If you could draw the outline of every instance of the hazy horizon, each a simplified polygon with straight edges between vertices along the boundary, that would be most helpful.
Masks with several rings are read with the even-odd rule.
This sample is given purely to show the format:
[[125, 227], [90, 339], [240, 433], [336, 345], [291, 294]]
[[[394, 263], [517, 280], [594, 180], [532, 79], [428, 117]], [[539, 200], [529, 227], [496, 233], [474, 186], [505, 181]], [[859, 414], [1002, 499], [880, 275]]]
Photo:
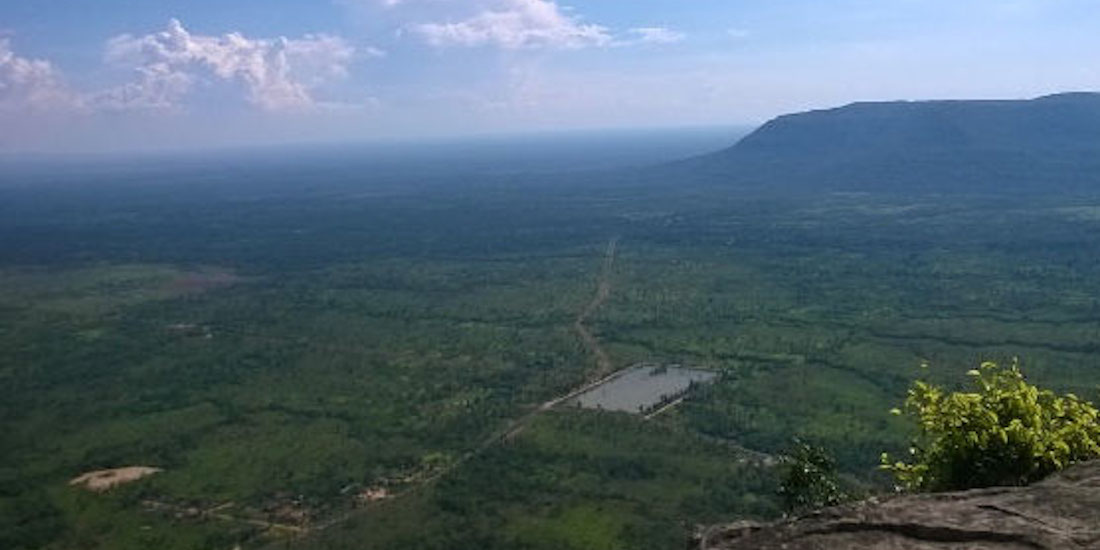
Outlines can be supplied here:
[[50, 175], [75, 170], [73, 177], [80, 179], [83, 170], [101, 166], [114, 170], [161, 165], [166, 172], [185, 166], [199, 166], [215, 163], [245, 166], [315, 163], [321, 160], [388, 168], [410, 173], [441, 164], [463, 173], [558, 172], [604, 170], [657, 165], [715, 152], [733, 146], [757, 127], [751, 126], [698, 126], [680, 127], [540, 131], [454, 136], [343, 141], [194, 145], [190, 146], [102, 151], [0, 151], [0, 168], [6, 169], [8, 178], [0, 177], [0, 185], [7, 179], [17, 183], [32, 174]]
[[983, 0], [970, 3], [848, 0], [825, 6], [803, 0], [789, 3], [646, 0], [625, 5], [589, 0], [335, 0], [281, 3], [276, 7], [254, 0], [224, 4], [209, 0], [61, 2], [8, 4], [0, 10], [0, 152], [105, 152], [242, 147], [288, 144], [391, 142], [573, 131], [708, 126], [753, 126], [784, 113], [872, 100], [965, 99], [1024, 99], [1058, 92], [1100, 89], [1100, 72], [1090, 55], [1100, 44], [1100, 13], [1085, 1]]

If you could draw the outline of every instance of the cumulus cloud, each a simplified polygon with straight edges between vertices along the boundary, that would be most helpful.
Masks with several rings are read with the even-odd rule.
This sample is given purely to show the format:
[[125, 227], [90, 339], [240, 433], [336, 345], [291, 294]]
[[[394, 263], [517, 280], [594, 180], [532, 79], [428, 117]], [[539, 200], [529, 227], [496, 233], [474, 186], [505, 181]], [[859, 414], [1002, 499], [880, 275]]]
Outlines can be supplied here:
[[49, 61], [28, 59], [18, 56], [13, 52], [8, 38], [0, 38], [0, 110], [9, 111], [45, 111], [61, 109], [74, 109], [82, 107], [80, 98], [65, 86], [58, 72]]
[[[524, 49], [544, 47], [568, 49], [610, 45], [614, 40], [608, 28], [595, 24], [587, 24], [549, 0], [497, 0], [477, 14], [465, 19], [453, 22], [419, 24], [412, 27], [413, 31], [420, 35], [434, 46], [472, 46], [493, 45], [507, 49]], [[382, 0], [391, 5], [399, 2]]]
[[[199, 84], [213, 80], [233, 83], [242, 87], [249, 102], [265, 110], [307, 109], [316, 105], [311, 91], [330, 81], [347, 76], [347, 68], [356, 50], [340, 37], [328, 35], [306, 35], [301, 38], [252, 39], [235, 32], [220, 36], [192, 35], [178, 20], [172, 19], [164, 31], [141, 36], [121, 35], [108, 40], [106, 51], [107, 61], [118, 66], [132, 67], [137, 77], [134, 81], [96, 95], [94, 102], [97, 106], [110, 109], [152, 108], [169, 109], [178, 107], [181, 100]], [[367, 54], [381, 54], [376, 49]]]

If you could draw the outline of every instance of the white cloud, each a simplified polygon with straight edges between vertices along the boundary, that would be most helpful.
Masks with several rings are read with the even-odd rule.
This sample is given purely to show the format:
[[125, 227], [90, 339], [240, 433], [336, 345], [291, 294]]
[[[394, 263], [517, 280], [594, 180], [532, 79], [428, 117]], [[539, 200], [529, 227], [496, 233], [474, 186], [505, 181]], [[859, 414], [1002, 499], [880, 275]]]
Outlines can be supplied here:
[[[601, 25], [584, 23], [577, 17], [569, 14], [551, 0], [498, 0], [474, 16], [455, 22], [417, 24], [412, 29], [434, 46], [471, 46], [494, 45], [506, 49], [553, 48], [574, 49], [586, 47], [610, 45], [613, 41], [610, 31]], [[397, 2], [386, 2], [391, 5]]]
[[[187, 31], [179, 21], [172, 19], [166, 30], [142, 36], [122, 35], [108, 40], [105, 56], [109, 63], [132, 68], [138, 77], [134, 81], [95, 96], [95, 105], [110, 109], [150, 108], [169, 109], [178, 107], [181, 100], [198, 84], [210, 80], [231, 82], [243, 87], [248, 102], [267, 110], [309, 109], [316, 104], [311, 91], [327, 82], [347, 76], [347, 68], [356, 50], [340, 37], [328, 35], [307, 35], [298, 39], [252, 39], [235, 32], [219, 36], [194, 35]], [[380, 55], [380, 51], [371, 49], [367, 54]]]
[[637, 37], [634, 42], [638, 43], [669, 44], [683, 41], [687, 37], [683, 34], [664, 27], [643, 27], [629, 30], [631, 34]]
[[0, 38], [0, 111], [45, 111], [61, 109], [77, 109], [81, 107], [80, 98], [66, 87], [57, 71], [50, 62], [19, 57], [12, 51], [9, 38]]

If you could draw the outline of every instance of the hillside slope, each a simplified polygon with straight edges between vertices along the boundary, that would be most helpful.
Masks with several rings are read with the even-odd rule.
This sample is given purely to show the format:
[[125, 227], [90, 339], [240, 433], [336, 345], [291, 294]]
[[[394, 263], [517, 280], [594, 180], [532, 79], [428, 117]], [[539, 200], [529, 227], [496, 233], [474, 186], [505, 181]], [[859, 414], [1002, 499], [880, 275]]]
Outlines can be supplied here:
[[783, 188], [822, 188], [852, 190], [942, 190], [1007, 191], [1086, 190], [1100, 187], [1100, 93], [1071, 93], [1023, 101], [945, 101], [857, 103], [840, 108], [785, 115], [772, 120], [730, 148], [695, 160], [690, 166], [702, 174], [732, 183]]

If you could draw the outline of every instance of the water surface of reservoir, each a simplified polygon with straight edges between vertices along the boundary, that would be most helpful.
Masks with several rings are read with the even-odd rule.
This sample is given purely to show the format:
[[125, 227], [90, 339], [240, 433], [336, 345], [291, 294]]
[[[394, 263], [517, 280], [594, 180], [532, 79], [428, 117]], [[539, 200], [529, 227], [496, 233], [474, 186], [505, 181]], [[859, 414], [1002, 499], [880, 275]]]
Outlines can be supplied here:
[[626, 370], [615, 377], [571, 399], [568, 404], [588, 408], [637, 413], [646, 411], [687, 391], [692, 383], [706, 383], [716, 378], [719, 374], [714, 371], [674, 366], [640, 365]]

